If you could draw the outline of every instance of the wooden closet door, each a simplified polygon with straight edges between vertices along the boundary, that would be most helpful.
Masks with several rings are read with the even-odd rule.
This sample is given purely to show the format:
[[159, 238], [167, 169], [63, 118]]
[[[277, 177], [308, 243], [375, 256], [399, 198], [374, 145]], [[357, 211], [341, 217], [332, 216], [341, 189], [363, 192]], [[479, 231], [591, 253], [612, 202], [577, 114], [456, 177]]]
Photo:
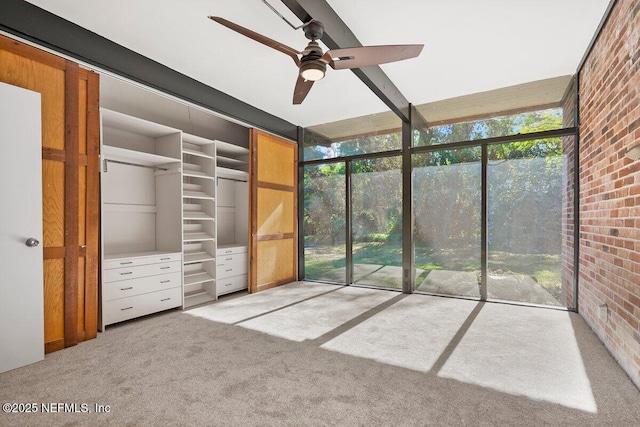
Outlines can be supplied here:
[[99, 192], [99, 129], [98, 102], [99, 81], [97, 74], [80, 68], [78, 64], [0, 35], [0, 81], [40, 93], [42, 106], [42, 162], [44, 289], [44, 313], [45, 351], [50, 352], [74, 345], [86, 339], [95, 338], [97, 334], [98, 254]]
[[297, 144], [254, 129], [251, 132], [251, 198], [251, 239], [250, 248], [251, 252], [249, 292], [254, 292], [277, 286], [297, 280], [296, 268], [297, 264]]

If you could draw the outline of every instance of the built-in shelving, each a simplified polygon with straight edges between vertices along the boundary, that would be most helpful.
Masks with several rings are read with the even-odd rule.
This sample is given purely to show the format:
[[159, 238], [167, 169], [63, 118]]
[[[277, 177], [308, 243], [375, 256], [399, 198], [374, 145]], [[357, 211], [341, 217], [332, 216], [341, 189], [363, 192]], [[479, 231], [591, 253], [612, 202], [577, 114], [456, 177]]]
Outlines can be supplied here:
[[215, 223], [216, 219], [215, 202], [215, 142], [198, 136], [183, 134], [182, 144], [183, 220], [184, 308], [211, 301], [216, 299], [215, 284], [215, 246], [216, 234]]
[[248, 266], [247, 253], [248, 233], [248, 182], [249, 176], [248, 171], [249, 149], [220, 141], [216, 141], [216, 220], [217, 228], [216, 253], [217, 295], [221, 295], [247, 288]]
[[182, 306], [182, 247], [181, 224], [182, 220], [181, 203], [181, 131], [176, 129], [102, 108], [101, 113], [101, 158], [103, 162], [101, 170], [102, 285], [100, 327], [159, 311]]

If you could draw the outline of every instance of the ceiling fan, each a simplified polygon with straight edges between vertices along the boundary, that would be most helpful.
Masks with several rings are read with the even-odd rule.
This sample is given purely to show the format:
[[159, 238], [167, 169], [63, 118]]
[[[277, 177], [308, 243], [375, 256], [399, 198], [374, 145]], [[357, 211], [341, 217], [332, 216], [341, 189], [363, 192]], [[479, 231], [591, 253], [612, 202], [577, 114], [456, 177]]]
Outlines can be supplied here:
[[241, 34], [291, 57], [299, 68], [299, 72], [293, 95], [293, 104], [301, 104], [309, 92], [315, 81], [322, 79], [325, 75], [327, 65], [336, 70], [358, 68], [398, 61], [415, 57], [419, 55], [423, 48], [422, 44], [366, 46], [329, 50], [324, 53], [316, 40], [321, 39], [324, 32], [324, 25], [319, 21], [313, 19], [302, 26], [307, 39], [311, 40], [305, 49], [301, 52], [260, 34], [218, 16], [209, 16], [209, 18]]

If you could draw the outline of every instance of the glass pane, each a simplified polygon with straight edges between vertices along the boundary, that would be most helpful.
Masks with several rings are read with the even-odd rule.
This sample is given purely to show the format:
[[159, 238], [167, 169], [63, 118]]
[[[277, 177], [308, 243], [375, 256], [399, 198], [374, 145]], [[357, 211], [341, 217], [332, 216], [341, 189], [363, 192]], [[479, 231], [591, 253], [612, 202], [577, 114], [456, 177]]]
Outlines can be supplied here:
[[401, 149], [401, 133], [402, 123], [399, 117], [392, 112], [388, 111], [381, 113], [348, 119], [305, 128], [304, 135], [304, 161], [325, 159], [363, 154], [367, 154]]
[[320, 280], [341, 283], [345, 283], [345, 258], [346, 248], [345, 239], [346, 233], [345, 198], [346, 188], [344, 163], [337, 164], [304, 166], [304, 219], [303, 223], [305, 279]]
[[526, 112], [518, 114], [500, 117], [488, 118], [470, 121], [433, 126], [422, 130], [422, 132], [414, 134], [413, 146], [424, 146], [476, 140], [502, 136], [530, 133], [563, 128], [563, 108], [554, 108], [540, 111]]
[[402, 289], [402, 187], [401, 156], [353, 161], [352, 166], [352, 222], [353, 244], [353, 283], [378, 287]]
[[563, 195], [566, 190], [563, 184], [562, 138], [547, 139], [511, 143], [491, 146], [489, 150], [488, 177], [488, 246], [489, 252], [487, 286], [488, 299], [496, 299], [557, 306], [564, 306], [561, 281], [562, 263], [562, 225]]
[[479, 282], [481, 266], [481, 151], [479, 147], [438, 151], [413, 155], [413, 173], [414, 236], [416, 291], [479, 298], [480, 294]]

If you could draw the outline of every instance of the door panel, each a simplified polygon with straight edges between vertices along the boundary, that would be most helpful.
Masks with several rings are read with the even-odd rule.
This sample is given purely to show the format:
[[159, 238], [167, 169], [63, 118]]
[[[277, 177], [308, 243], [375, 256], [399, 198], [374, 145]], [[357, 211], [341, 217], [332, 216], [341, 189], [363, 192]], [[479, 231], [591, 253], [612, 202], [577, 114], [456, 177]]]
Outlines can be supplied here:
[[260, 257], [260, 265], [257, 272], [257, 282], [261, 284], [279, 283], [283, 278], [290, 282], [295, 273], [294, 269], [294, 265], [291, 261], [294, 257], [295, 245], [294, 239], [282, 239], [278, 240], [259, 241], [257, 244], [257, 251]]
[[260, 224], [258, 231], [258, 235], [267, 235], [290, 234], [294, 233], [294, 226], [295, 222], [294, 215], [294, 194], [290, 191], [283, 191], [266, 188], [260, 188], [258, 192], [258, 224]]
[[39, 93], [41, 97], [41, 131], [40, 156], [42, 164], [42, 211], [43, 229], [42, 244], [44, 264], [45, 351], [49, 353], [97, 336], [97, 321], [99, 186], [99, 126], [98, 103], [99, 79], [97, 74], [80, 68], [78, 64], [0, 35], [0, 81]]
[[296, 218], [297, 206], [297, 145], [293, 143], [253, 129], [251, 135], [251, 242], [250, 247], [251, 253], [249, 291], [254, 292], [297, 280], [297, 222]]
[[[41, 105], [40, 94], [0, 82], [0, 142], [3, 154], [0, 158], [0, 182], [4, 183], [0, 191], [4, 208], [0, 210], [0, 270], [3, 276], [0, 285], [0, 373], [44, 359], [43, 260], [42, 237], [41, 136]], [[29, 246], [25, 243], [30, 238], [37, 239], [36, 246]]]

